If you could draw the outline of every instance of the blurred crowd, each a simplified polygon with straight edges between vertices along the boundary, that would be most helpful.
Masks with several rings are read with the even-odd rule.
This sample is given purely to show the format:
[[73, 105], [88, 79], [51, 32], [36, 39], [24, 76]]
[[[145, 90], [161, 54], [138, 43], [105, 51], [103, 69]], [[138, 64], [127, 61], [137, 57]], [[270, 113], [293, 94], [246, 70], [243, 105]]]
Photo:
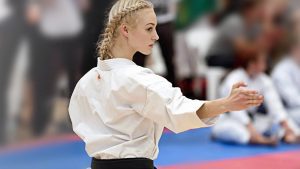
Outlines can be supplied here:
[[[244, 111], [238, 112], [229, 112], [222, 116], [217, 124], [212, 130], [212, 139], [241, 144], [251, 143], [256, 144], [277, 145], [279, 139], [289, 143], [300, 143], [300, 12], [300, 1], [296, 0], [152, 0], [158, 20], [157, 31], [160, 38], [155, 47], [152, 55], [146, 56], [140, 53], [135, 53], [134, 60], [138, 65], [148, 67], [157, 73], [166, 77], [175, 87], [180, 87], [184, 95], [191, 98], [204, 99], [215, 99], [219, 97], [225, 97], [229, 94], [231, 85], [239, 80], [247, 83], [249, 88], [258, 90], [264, 95], [265, 101], [262, 106]], [[0, 144], [18, 142], [29, 139], [34, 139], [44, 136], [72, 132], [67, 110], [68, 100], [78, 80], [97, 63], [97, 52], [96, 45], [105, 25], [105, 16], [113, 0], [0, 0], [0, 132]]]
[[[57, 131], [69, 131], [70, 126], [67, 114], [67, 103], [72, 91], [80, 77], [90, 69], [96, 65], [96, 45], [100, 33], [104, 26], [105, 10], [112, 3], [108, 1], [88, 0], [1, 0], [0, 32], [1, 80], [1, 88], [0, 141], [3, 143], [9, 141], [15, 141], [27, 138], [35, 138], [40, 137], [46, 133], [54, 133]], [[52, 128], [48, 126], [56, 126]]]
[[300, 108], [298, 103], [300, 91], [299, 81], [300, 77], [299, 71], [300, 66], [299, 39], [299, 11], [297, 8], [297, 1], [282, 1], [284, 0], [273, 1], [267, 0], [263, 1], [245, 0], [235, 6], [230, 8], [229, 12], [225, 12], [220, 15], [222, 20], [218, 28], [218, 33], [212, 43], [206, 57], [207, 64], [211, 67], [222, 67], [223, 75], [219, 82], [221, 83], [217, 88], [219, 96], [226, 97], [230, 91], [232, 84], [237, 81], [243, 81], [247, 83], [249, 88], [258, 90], [264, 97], [264, 102], [260, 107], [250, 109], [245, 111], [229, 112], [221, 117], [218, 124], [212, 128], [212, 138], [227, 142], [232, 142], [242, 144], [250, 144], [277, 145], [281, 140], [287, 143], [300, 143]]

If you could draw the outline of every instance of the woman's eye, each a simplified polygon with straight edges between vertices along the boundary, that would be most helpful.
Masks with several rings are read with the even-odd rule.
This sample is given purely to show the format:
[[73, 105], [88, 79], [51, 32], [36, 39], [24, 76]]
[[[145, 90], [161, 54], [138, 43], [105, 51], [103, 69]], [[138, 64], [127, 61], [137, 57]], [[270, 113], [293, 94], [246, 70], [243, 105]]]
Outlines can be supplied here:
[[148, 28], [147, 31], [149, 31], [149, 32], [153, 30], [153, 28]]

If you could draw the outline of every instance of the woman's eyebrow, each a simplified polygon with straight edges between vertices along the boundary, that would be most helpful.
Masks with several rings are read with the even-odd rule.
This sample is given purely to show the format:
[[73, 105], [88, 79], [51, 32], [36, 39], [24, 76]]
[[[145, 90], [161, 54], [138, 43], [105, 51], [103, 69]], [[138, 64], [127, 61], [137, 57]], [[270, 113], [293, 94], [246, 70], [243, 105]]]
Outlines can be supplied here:
[[150, 24], [154, 26], [156, 25], [153, 23], [149, 23], [147, 24], [146, 25], [146, 26]]

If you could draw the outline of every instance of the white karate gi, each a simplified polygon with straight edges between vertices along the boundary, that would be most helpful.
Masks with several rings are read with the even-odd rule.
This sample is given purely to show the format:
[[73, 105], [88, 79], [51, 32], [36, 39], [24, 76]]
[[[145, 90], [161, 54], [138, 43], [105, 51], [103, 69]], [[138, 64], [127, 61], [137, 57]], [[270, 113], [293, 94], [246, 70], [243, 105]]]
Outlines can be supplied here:
[[163, 78], [154, 74], [151, 70], [137, 66], [131, 60], [119, 58], [102, 61], [98, 59], [98, 66], [89, 71], [78, 83], [72, 95], [69, 107], [69, 113], [72, 121], [73, 129], [83, 140], [86, 144], [86, 150], [89, 156], [101, 159], [130, 158], [139, 157], [143, 157], [151, 159], [156, 159], [158, 154], [158, 143], [163, 131], [164, 126], [177, 133], [194, 128], [206, 127], [214, 124], [216, 118], [204, 119], [200, 120], [195, 112], [203, 105], [203, 101], [189, 99], [183, 96], [179, 88], [173, 88], [171, 84]]
[[285, 102], [287, 111], [290, 117], [300, 126], [300, 65], [295, 62], [291, 57], [286, 57], [286, 58], [279, 62], [279, 63], [275, 68], [272, 73], [272, 78], [274, 82], [274, 84], [279, 94], [283, 100]]
[[[221, 96], [225, 96], [229, 94], [232, 85], [238, 81], [242, 81], [246, 83], [248, 88], [256, 90], [260, 92], [264, 97], [264, 104], [267, 110], [268, 114], [265, 116], [255, 113], [257, 108], [253, 107], [247, 111], [252, 112], [254, 118], [253, 122], [250, 118], [246, 110], [230, 112], [229, 114], [223, 114], [219, 121], [213, 128], [212, 133], [215, 138], [220, 140], [242, 144], [247, 144], [250, 139], [250, 134], [247, 129], [247, 126], [251, 121], [258, 132], [263, 133], [271, 129], [274, 125], [278, 125], [281, 121], [287, 119], [287, 114], [277, 93], [270, 78], [265, 74], [261, 73], [254, 78], [250, 78], [244, 69], [240, 68], [233, 71], [229, 74], [222, 84], [220, 88], [220, 92]], [[293, 122], [289, 120], [289, 123], [293, 126], [293, 130], [298, 133], [299, 128], [295, 127]], [[283, 136], [284, 131], [280, 130], [280, 136]]]

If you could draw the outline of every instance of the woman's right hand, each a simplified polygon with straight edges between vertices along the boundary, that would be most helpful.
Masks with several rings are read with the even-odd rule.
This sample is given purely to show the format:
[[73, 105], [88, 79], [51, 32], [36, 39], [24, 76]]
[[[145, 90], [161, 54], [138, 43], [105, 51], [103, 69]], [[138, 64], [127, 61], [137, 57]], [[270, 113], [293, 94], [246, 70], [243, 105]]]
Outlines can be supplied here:
[[197, 110], [197, 114], [200, 119], [211, 118], [219, 115], [226, 112], [242, 110], [247, 109], [250, 107], [255, 106], [259, 106], [263, 101], [263, 96], [258, 93], [257, 91], [253, 90], [245, 89], [246, 85], [244, 82], [240, 82], [233, 85], [232, 90], [230, 94], [227, 98], [223, 98], [215, 100], [207, 101]]
[[230, 95], [226, 98], [228, 105], [228, 111], [237, 111], [247, 109], [254, 106], [259, 106], [263, 101], [264, 97], [260, 94], [259, 95], [258, 91], [246, 89], [245, 87], [248, 86], [243, 82], [238, 82], [232, 86], [232, 89]]

